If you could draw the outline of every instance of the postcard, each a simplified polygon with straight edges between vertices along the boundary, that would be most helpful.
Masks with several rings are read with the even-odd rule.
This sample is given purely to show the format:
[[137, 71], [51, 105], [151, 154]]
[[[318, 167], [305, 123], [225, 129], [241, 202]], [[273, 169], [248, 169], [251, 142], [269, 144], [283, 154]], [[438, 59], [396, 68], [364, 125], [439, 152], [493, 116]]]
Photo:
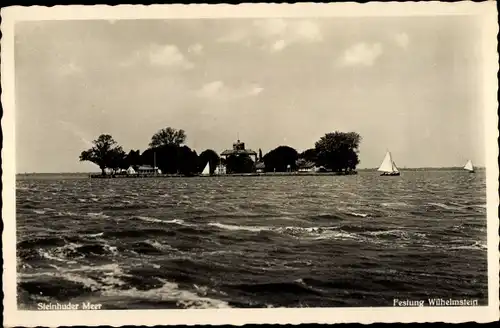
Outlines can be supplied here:
[[495, 2], [351, 3], [324, 4], [156, 5], [9, 7], [2, 9], [1, 74], [3, 117], [3, 281], [5, 326], [264, 324], [410, 322], [487, 322], [499, 319], [497, 48], [498, 23]]

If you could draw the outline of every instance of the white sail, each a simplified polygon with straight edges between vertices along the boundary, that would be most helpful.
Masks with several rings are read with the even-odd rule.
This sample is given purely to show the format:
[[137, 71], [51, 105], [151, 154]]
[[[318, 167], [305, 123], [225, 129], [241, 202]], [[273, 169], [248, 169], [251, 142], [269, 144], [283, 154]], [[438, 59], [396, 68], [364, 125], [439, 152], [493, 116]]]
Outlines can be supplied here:
[[384, 159], [382, 163], [378, 169], [378, 171], [390, 173], [394, 172], [398, 172], [397, 167], [396, 167], [394, 162], [393, 162], [391, 153], [388, 151], [386, 154]]
[[392, 162], [393, 166], [392, 170], [393, 168], [393, 172], [399, 172], [399, 171], [394, 161]]
[[470, 171], [474, 171], [474, 168], [471, 160], [469, 160], [464, 167], [464, 169]]
[[204, 175], [209, 175], [210, 173], [210, 163], [208, 162], [201, 174]]

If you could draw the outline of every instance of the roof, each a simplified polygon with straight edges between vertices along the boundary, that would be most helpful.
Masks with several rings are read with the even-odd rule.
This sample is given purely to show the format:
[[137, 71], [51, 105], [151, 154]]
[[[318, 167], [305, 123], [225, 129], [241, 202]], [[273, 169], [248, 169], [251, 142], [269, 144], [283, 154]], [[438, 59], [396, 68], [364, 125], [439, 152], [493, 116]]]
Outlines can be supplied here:
[[299, 163], [299, 168], [311, 168], [315, 167], [315, 163], [311, 161], [307, 161], [303, 163]]
[[139, 167], [138, 170], [153, 170], [154, 168], [152, 166], [148, 165], [143, 165]]
[[256, 155], [258, 154], [254, 151], [250, 149], [240, 150], [234, 150], [230, 149], [232, 150], [225, 150], [220, 154], [223, 156], [231, 155], [236, 154], [245, 154], [252, 155]]
[[256, 169], [265, 169], [265, 164], [262, 162], [258, 162], [256, 165]]

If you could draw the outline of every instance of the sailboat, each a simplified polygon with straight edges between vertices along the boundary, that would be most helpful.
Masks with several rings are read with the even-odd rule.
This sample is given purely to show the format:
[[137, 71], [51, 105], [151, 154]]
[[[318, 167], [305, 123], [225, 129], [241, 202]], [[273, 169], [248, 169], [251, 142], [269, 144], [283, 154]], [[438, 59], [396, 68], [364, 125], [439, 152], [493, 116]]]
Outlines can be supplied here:
[[210, 174], [210, 164], [209, 161], [203, 170], [201, 174], [203, 176], [209, 176]]
[[398, 176], [401, 174], [400, 173], [394, 161], [393, 161], [391, 153], [388, 150], [383, 161], [377, 171], [384, 172], [380, 175], [383, 176]]
[[474, 173], [474, 167], [471, 160], [467, 160], [469, 161], [465, 164], [464, 169], [470, 172], [470, 173]]

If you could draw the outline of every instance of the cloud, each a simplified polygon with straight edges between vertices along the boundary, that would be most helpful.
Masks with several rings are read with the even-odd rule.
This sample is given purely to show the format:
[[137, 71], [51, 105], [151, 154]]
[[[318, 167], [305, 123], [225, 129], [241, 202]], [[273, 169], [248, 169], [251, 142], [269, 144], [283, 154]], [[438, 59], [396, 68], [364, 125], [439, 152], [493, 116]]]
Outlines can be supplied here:
[[157, 46], [153, 47], [149, 53], [149, 59], [151, 64], [159, 66], [172, 66], [186, 68], [193, 68], [193, 63], [189, 62], [175, 45], [164, 45], [162, 46]]
[[321, 42], [323, 38], [320, 28], [316, 23], [308, 20], [287, 20], [276, 18], [271, 19], [262, 19], [254, 20], [251, 26], [245, 28], [235, 29], [218, 39], [219, 42], [232, 43], [239, 43], [248, 46], [254, 43], [253, 41], [264, 43], [263, 48], [273, 52], [280, 52], [291, 44]]
[[263, 88], [256, 84], [251, 84], [243, 86], [238, 88], [225, 85], [222, 81], [213, 81], [204, 85], [198, 90], [196, 91], [196, 95], [202, 98], [216, 100], [220, 100], [224, 101], [248, 97], [256, 96], [262, 92]]
[[399, 46], [404, 49], [405, 49], [408, 47], [410, 40], [409, 41], [409, 36], [405, 33], [398, 33], [394, 35], [394, 40], [398, 46]]
[[197, 43], [190, 46], [189, 46], [187, 51], [190, 53], [196, 54], [198, 55], [202, 54], [203, 50], [203, 45], [199, 43]]
[[358, 43], [345, 50], [338, 63], [342, 66], [372, 66], [378, 58], [382, 55], [383, 51], [383, 46], [379, 43], [370, 44], [364, 43]]
[[120, 63], [120, 66], [131, 66], [138, 63], [142, 63], [146, 62], [153, 66], [176, 68], [186, 69], [190, 69], [194, 67], [194, 64], [187, 59], [178, 48], [177, 46], [168, 44], [164, 45], [153, 44], [148, 49], [136, 52], [130, 57]]

